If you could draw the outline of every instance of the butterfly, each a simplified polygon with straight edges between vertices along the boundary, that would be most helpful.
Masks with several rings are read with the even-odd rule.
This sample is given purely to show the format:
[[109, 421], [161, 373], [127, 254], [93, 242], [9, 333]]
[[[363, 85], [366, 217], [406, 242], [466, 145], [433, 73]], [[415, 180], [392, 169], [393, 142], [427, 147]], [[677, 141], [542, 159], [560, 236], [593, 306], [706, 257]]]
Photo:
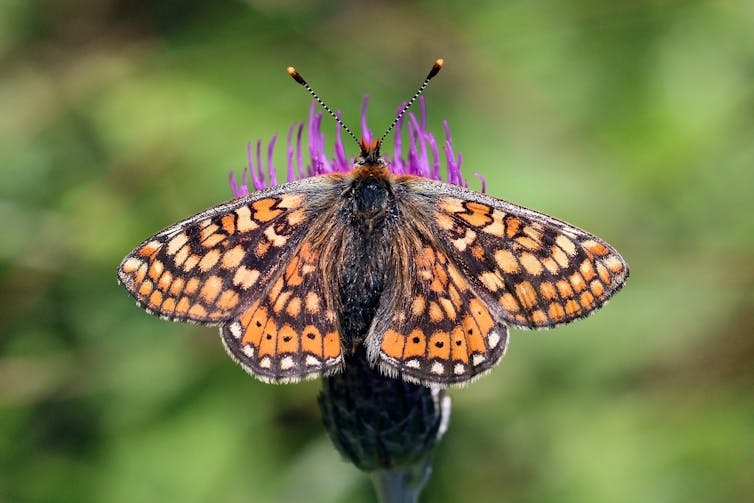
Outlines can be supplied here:
[[630, 271], [621, 255], [602, 239], [553, 217], [463, 187], [411, 175], [394, 175], [380, 153], [381, 140], [360, 140], [361, 151], [350, 172], [315, 176], [255, 192], [206, 210], [162, 230], [135, 248], [120, 264], [117, 278], [142, 308], [165, 319], [219, 326], [225, 350], [247, 371], [264, 382], [284, 383], [330, 375], [344, 370], [345, 355], [364, 349], [368, 362], [388, 376], [426, 385], [443, 387], [465, 384], [489, 371], [504, 355], [508, 342], [508, 328], [550, 328], [585, 317], [601, 307], [625, 282]]

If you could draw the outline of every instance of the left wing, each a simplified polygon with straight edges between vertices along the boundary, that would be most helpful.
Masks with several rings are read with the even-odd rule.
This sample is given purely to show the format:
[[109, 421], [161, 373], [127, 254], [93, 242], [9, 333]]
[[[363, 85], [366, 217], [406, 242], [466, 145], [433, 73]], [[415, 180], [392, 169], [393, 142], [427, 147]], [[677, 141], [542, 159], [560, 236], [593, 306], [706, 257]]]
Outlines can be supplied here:
[[312, 200], [321, 198], [332, 189], [332, 183], [328, 177], [315, 177], [253, 193], [211, 208], [175, 224], [147, 239], [124, 258], [118, 269], [118, 280], [142, 308], [165, 319], [215, 325], [229, 318], [261, 296], [270, 278], [274, 276], [286, 258], [294, 252], [310, 227], [312, 218], [309, 210]]

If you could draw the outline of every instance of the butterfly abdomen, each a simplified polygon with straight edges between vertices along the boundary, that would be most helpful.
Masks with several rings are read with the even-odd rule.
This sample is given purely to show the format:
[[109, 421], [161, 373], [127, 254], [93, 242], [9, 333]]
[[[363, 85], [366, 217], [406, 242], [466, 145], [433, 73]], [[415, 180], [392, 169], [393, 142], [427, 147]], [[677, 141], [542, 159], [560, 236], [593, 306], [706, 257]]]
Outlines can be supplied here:
[[341, 263], [338, 293], [340, 305], [338, 311], [341, 328], [341, 337], [345, 351], [349, 352], [362, 342], [371, 325], [379, 305], [384, 290], [386, 263], [386, 254], [378, 242], [364, 233], [357, 231], [351, 234], [344, 248], [344, 259]]

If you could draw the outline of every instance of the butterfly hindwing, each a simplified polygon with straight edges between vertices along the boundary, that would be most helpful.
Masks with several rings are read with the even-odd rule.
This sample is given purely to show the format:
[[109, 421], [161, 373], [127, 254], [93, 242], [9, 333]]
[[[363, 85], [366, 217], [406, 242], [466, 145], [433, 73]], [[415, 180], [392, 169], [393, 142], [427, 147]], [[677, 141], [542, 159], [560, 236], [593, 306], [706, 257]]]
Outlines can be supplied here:
[[409, 261], [409, 268], [395, 263], [395, 270], [406, 270], [405, 274], [391, 276], [371, 330], [366, 340], [370, 360], [379, 362], [380, 368], [387, 374], [423, 384], [444, 386], [466, 383], [490, 370], [504, 354], [508, 340], [506, 326], [473, 291], [460, 270], [442, 249], [437, 247], [430, 236], [420, 237], [419, 232], [407, 225], [396, 231], [395, 240], [404, 250], [395, 259], [404, 258]]
[[[321, 254], [306, 240], [271, 282], [265, 294], [233, 319], [224, 324], [221, 330], [224, 344], [230, 355], [250, 373], [263, 381], [281, 383], [316, 377], [338, 371], [342, 365], [341, 345], [334, 312], [327, 306], [323, 291], [323, 280], [321, 272]], [[310, 232], [319, 232], [315, 226]]]
[[438, 238], [448, 246], [478, 291], [502, 308], [505, 321], [521, 328], [547, 328], [585, 317], [600, 307], [623, 285], [628, 275], [627, 264], [616, 250], [599, 238], [555, 218], [463, 188], [426, 180], [412, 181], [412, 187], [420, 193], [431, 194], [432, 215]]

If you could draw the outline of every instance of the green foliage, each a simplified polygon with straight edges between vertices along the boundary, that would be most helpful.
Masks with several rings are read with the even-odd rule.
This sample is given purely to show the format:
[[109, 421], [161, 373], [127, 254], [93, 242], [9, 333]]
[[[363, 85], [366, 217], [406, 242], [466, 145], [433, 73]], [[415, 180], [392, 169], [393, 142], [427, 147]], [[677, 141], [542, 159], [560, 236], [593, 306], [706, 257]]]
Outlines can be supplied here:
[[307, 114], [310, 99], [284, 72], [292, 63], [349, 124], [357, 124], [362, 95], [371, 94], [370, 126], [377, 131], [388, 125], [398, 104], [410, 95], [436, 57], [445, 57], [446, 67], [426, 93], [430, 121], [438, 132], [447, 117], [473, 189], [475, 170], [485, 175], [491, 194], [552, 214], [603, 236], [623, 253], [633, 269], [627, 286], [599, 315], [548, 334], [513, 331], [510, 352], [492, 375], [454, 392], [451, 427], [436, 451], [425, 501], [670, 501], [741, 501], [751, 498], [754, 331], [754, 151], [753, 132], [754, 11], [744, 2], [556, 2], [550, 1], [462, 2], [215, 2], [11, 1], [0, 7], [0, 289], [0, 501], [351, 501], [375, 498], [367, 478], [339, 458], [320, 423], [316, 383], [276, 387], [253, 381], [226, 357], [214, 329], [164, 323], [141, 312], [115, 282], [116, 264], [143, 238], [189, 214], [230, 198], [227, 171], [245, 166], [245, 142], [284, 131]]

